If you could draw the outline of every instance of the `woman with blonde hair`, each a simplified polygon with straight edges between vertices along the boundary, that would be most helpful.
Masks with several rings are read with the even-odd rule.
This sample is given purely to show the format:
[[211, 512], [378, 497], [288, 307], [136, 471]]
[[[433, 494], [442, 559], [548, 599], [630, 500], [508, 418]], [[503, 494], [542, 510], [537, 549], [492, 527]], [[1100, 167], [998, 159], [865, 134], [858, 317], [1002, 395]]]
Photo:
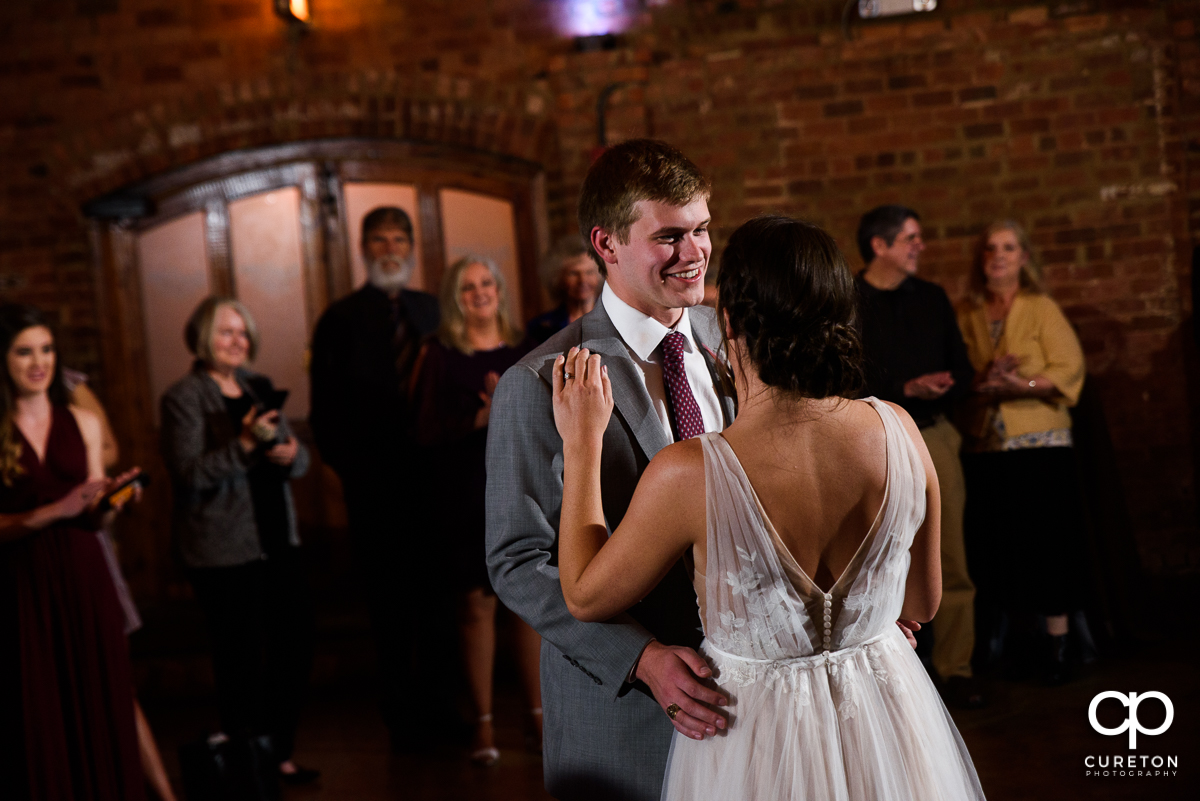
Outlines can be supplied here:
[[[526, 353], [520, 333], [510, 321], [505, 280], [491, 259], [468, 255], [456, 261], [444, 274], [440, 294], [441, 327], [423, 350], [414, 390], [418, 442], [428, 448], [432, 460], [430, 506], [437, 511], [437, 539], [445, 544], [453, 589], [458, 594], [460, 640], [469, 690], [476, 717], [471, 760], [489, 766], [499, 759], [492, 724], [492, 688], [497, 600], [489, 579], [484, 558], [485, 514], [484, 506], [486, 437], [492, 396], [500, 375]], [[542, 736], [539, 668], [540, 638], [532, 628], [514, 616], [513, 621], [521, 676], [528, 696], [537, 744]]]
[[1024, 228], [1014, 220], [1001, 220], [989, 226], [978, 241], [970, 278], [971, 297], [959, 307], [959, 322], [977, 377], [962, 426], [965, 440], [963, 462], [968, 495], [964, 524], [969, 563], [978, 589], [976, 605], [981, 645], [993, 641], [991, 657], [996, 655], [999, 622], [1004, 612], [1040, 617], [1041, 661], [1046, 681], [1054, 685], [1068, 679], [1066, 653], [1069, 613], [1078, 607], [1080, 564], [1083, 558], [1069, 408], [1077, 402], [1084, 381], [1085, 363], [1079, 340], [1062, 311], [1044, 289], [1039, 266]]
[[296, 784], [314, 781], [319, 772], [299, 767], [291, 760], [301, 701], [312, 663], [312, 613], [289, 481], [307, 473], [309, 453], [290, 431], [280, 411], [282, 400], [267, 377], [247, 369], [259, 347], [259, 333], [249, 309], [235, 299], [214, 296], [202, 300], [189, 319], [183, 333], [189, 351], [197, 358], [190, 372], [164, 392], [161, 402], [161, 443], [164, 461], [172, 479], [174, 543], [208, 623], [213, 647], [213, 668], [223, 736], [245, 742], [270, 737], [270, 754], [282, 782]]

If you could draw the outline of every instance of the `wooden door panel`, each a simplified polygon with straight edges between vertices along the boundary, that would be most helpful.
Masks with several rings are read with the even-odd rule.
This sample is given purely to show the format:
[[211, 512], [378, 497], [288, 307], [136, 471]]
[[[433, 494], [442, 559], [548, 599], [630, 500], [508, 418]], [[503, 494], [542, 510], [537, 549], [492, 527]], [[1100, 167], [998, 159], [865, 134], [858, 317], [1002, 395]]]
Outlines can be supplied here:
[[[187, 350], [184, 339], [184, 323], [201, 300], [213, 291], [206, 245], [206, 214], [200, 210], [174, 218], [142, 232], [137, 238], [137, 254], [149, 375], [150, 398], [157, 400], [176, 381], [188, 371], [193, 358]], [[159, 421], [159, 405], [155, 401], [151, 406], [155, 427]]]
[[307, 419], [309, 403], [309, 385], [306, 354], [310, 327], [307, 319], [305, 277], [300, 219], [301, 194], [297, 187], [285, 187], [234, 200], [228, 205], [235, 294], [256, 320], [261, 344], [251, 368], [266, 375], [279, 387], [289, 389], [291, 393], [284, 410], [288, 418]]

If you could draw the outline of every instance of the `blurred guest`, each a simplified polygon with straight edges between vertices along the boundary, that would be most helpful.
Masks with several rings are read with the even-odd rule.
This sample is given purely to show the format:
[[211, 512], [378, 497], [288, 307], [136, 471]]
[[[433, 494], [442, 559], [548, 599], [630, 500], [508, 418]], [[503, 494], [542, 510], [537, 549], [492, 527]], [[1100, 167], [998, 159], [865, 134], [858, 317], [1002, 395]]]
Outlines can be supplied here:
[[0, 782], [6, 798], [52, 799], [58, 801], [142, 799], [144, 789], [135, 725], [133, 685], [124, 630], [124, 616], [95, 533], [100, 523], [96, 507], [103, 494], [133, 472], [111, 480], [104, 478], [101, 423], [97, 415], [69, 404], [51, 330], [46, 317], [33, 307], [9, 304], [0, 308], [0, 347], [4, 355], [0, 385], [0, 640]]
[[[433, 537], [449, 549], [438, 565], [450, 571], [449, 581], [459, 596], [459, 631], [469, 692], [477, 715], [471, 757], [478, 764], [492, 765], [499, 757], [493, 734], [492, 684], [497, 599], [491, 586], [485, 561], [485, 451], [492, 395], [501, 374], [525, 354], [519, 331], [511, 324], [504, 278], [489, 260], [469, 256], [455, 262], [444, 275], [440, 295], [441, 327], [423, 350], [415, 392], [418, 407], [417, 438], [430, 449], [432, 481], [429, 503], [439, 511]], [[541, 710], [539, 672], [540, 637], [529, 625], [514, 616], [512, 621], [517, 641], [517, 655], [538, 744], [541, 737]]]
[[308, 452], [287, 429], [270, 379], [246, 369], [258, 350], [259, 338], [254, 319], [239, 301], [211, 296], [200, 303], [186, 324], [185, 341], [196, 360], [190, 373], [168, 389], [161, 401], [163, 459], [173, 481], [173, 536], [197, 598], [207, 618], [213, 646], [213, 668], [223, 735], [234, 737], [269, 735], [282, 781], [293, 783], [313, 781], [318, 771], [298, 767], [291, 759], [302, 696], [311, 669], [313, 624], [289, 480], [304, 475], [309, 465]]
[[968, 572], [963, 533], [964, 481], [960, 456], [961, 436], [949, 420], [955, 403], [967, 394], [974, 375], [950, 300], [940, 286], [916, 277], [923, 241], [919, 217], [914, 210], [894, 204], [875, 208], [862, 217], [856, 240], [866, 267], [857, 277], [867, 394], [900, 405], [913, 417], [932, 458], [941, 488], [941, 536], [942, 602], [932, 623], [933, 636], [932, 663], [943, 684], [947, 702], [960, 707], [979, 707], [985, 702], [982, 690], [973, 679], [971, 660], [974, 644], [974, 586]]
[[[100, 422], [102, 447], [102, 465], [105, 471], [113, 469], [119, 461], [119, 448], [106, 411], [87, 383], [87, 374], [67, 368], [62, 368], [63, 382], [71, 405], [94, 413]], [[150, 726], [135, 696], [134, 710], [140, 756], [147, 782], [162, 801], [175, 801], [175, 797]], [[124, 631], [127, 636], [142, 627], [142, 621], [122, 572], [112, 538], [111, 526], [104, 526], [96, 533], [124, 615]]]
[[968, 492], [966, 526], [972, 571], [979, 589], [980, 621], [988, 621], [989, 642], [994, 635], [998, 609], [1044, 617], [1041, 660], [1048, 683], [1061, 683], [1069, 678], [1066, 654], [1069, 613], [1079, 608], [1081, 565], [1084, 558], [1069, 407], [1076, 403], [1084, 382], [1085, 362], [1078, 338], [1057, 304], [1043, 290], [1039, 268], [1024, 229], [1015, 221], [1003, 220], [989, 226], [977, 246], [970, 278], [971, 297], [960, 307], [959, 320], [977, 378], [965, 422], [966, 443], [964, 461]]
[[[341, 478], [351, 535], [364, 578], [381, 671], [382, 713], [395, 749], [412, 750], [426, 745], [430, 731], [446, 718], [435, 693], [412, 693], [412, 688], [429, 682], [418, 662], [427, 646], [413, 627], [428, 626], [428, 621], [411, 619], [412, 604], [426, 596], [427, 584], [419, 574], [397, 582], [398, 571], [425, 547], [419, 512], [423, 505], [419, 485], [422, 470], [411, 435], [407, 390], [422, 338], [438, 328], [437, 300], [431, 295], [405, 288], [414, 270], [412, 222], [402, 209], [381, 206], [368, 213], [362, 223], [361, 247], [368, 273], [367, 284], [350, 295], [331, 304], [318, 321], [312, 342], [310, 422], [320, 456]], [[424, 731], [412, 726], [413, 719], [426, 721]]]
[[569, 236], [560, 240], [546, 256], [543, 262], [543, 280], [557, 307], [531, 320], [527, 327], [527, 337], [533, 345], [540, 344], [578, 318], [591, 311], [601, 291], [603, 280], [581, 237]]

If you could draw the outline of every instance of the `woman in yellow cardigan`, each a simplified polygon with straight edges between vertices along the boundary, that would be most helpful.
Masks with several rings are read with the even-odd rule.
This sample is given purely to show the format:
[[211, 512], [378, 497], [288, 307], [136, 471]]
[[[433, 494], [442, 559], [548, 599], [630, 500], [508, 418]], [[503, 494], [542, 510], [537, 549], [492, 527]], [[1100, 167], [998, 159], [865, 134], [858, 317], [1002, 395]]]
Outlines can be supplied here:
[[1079, 607], [1081, 566], [1084, 558], [1069, 407], [1077, 402], [1084, 380], [1085, 362], [1078, 338], [1057, 304], [1045, 292], [1026, 232], [1017, 222], [1006, 220], [991, 224], [979, 241], [971, 275], [971, 297], [959, 308], [959, 322], [977, 377], [963, 423], [967, 505], [964, 522], [969, 565], [977, 586], [976, 606], [981, 644], [989, 648], [987, 632], [992, 631], [989, 657], [997, 656], [1004, 612], [1046, 622], [1039, 633], [1046, 681], [1054, 685], [1068, 680], [1066, 653], [1069, 613]]

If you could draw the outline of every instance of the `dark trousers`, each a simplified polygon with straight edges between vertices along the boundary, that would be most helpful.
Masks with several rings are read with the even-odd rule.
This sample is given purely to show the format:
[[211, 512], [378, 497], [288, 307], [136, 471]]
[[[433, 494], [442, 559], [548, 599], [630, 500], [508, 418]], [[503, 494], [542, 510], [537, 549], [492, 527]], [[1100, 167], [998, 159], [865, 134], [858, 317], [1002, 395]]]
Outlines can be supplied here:
[[239, 566], [191, 569], [188, 576], [208, 622], [213, 651], [213, 667], [222, 729], [229, 735], [271, 735], [276, 758], [281, 762], [292, 757], [300, 705], [311, 672], [313, 656], [313, 612], [305, 573], [298, 549], [290, 548], [284, 554]]
[[419, 747], [430, 737], [450, 734], [458, 720], [455, 710], [457, 675], [448, 666], [455, 663], [454, 599], [446, 592], [448, 566], [438, 557], [429, 528], [438, 510], [428, 510], [420, 476], [409, 473], [378, 471], [341, 477], [356, 560], [369, 606], [379, 668], [380, 711], [397, 747]]
[[1087, 555], [1083, 532], [1075, 458], [1072, 447], [1049, 447], [990, 453], [963, 454], [963, 463], [967, 492], [964, 526], [970, 574], [978, 589], [976, 609], [1047, 615], [1065, 614], [1080, 608], [1082, 581]]

